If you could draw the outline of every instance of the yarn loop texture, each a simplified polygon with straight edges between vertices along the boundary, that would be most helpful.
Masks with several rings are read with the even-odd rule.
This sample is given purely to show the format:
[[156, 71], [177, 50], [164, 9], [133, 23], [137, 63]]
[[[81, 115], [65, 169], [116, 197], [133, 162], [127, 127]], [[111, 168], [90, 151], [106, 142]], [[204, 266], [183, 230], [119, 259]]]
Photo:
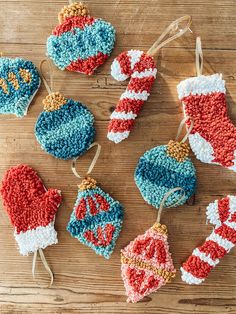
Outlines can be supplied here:
[[22, 117], [26, 115], [28, 108], [36, 93], [39, 87], [41, 82], [38, 71], [35, 66], [31, 61], [25, 60], [21, 58], [12, 58], [0, 57], [0, 114], [13, 114], [18, 117]]

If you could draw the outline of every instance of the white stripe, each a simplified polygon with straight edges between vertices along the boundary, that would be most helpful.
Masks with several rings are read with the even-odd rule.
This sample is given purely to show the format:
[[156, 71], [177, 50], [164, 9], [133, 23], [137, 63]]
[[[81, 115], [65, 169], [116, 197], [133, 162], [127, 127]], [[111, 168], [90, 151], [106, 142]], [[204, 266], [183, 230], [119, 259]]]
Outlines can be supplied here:
[[119, 112], [115, 111], [111, 114], [110, 119], [121, 119], [126, 120], [135, 119], [137, 116], [137, 114], [135, 114], [132, 112], [124, 113], [126, 112]]
[[144, 91], [140, 93], [140, 92], [137, 93], [133, 91], [130, 91], [126, 90], [121, 96], [120, 98], [121, 100], [127, 98], [131, 99], [140, 100], [146, 101], [147, 100], [149, 95], [151, 94], [147, 93], [147, 91]]
[[130, 58], [131, 65], [131, 69], [133, 69], [137, 62], [138, 63], [140, 60], [141, 56], [143, 53], [143, 51], [137, 50], [129, 50], [127, 54]]
[[234, 244], [230, 241], [226, 239], [224, 239], [219, 235], [214, 233], [214, 231], [213, 231], [210, 236], [206, 239], [206, 241], [211, 240], [215, 242], [220, 246], [223, 247], [228, 253], [234, 246]]
[[235, 230], [236, 230], [236, 222], [230, 222], [228, 219], [225, 223], [224, 221], [224, 224]]
[[126, 80], [129, 76], [125, 74], [123, 74], [121, 70], [120, 63], [115, 59], [112, 64], [111, 67], [111, 73], [112, 77], [118, 81], [122, 81]]
[[229, 201], [230, 213], [232, 214], [236, 212], [236, 197], [231, 195], [228, 195]]
[[215, 200], [215, 201], [211, 203], [207, 206], [206, 211], [207, 218], [210, 222], [210, 223], [214, 225], [219, 226], [221, 225], [221, 222], [219, 217], [218, 204], [218, 200]]
[[127, 138], [129, 135], [130, 131], [125, 131], [123, 132], [108, 132], [107, 137], [110, 140], [116, 143], [116, 144]]
[[54, 221], [53, 221], [44, 227], [40, 226], [34, 229], [23, 232], [17, 233], [15, 230], [14, 235], [19, 247], [20, 254], [24, 255], [28, 255], [28, 254], [36, 251], [41, 248], [41, 249], [45, 249], [46, 247], [50, 245], [55, 244], [58, 242], [57, 237], [57, 233], [54, 228]]
[[222, 78], [222, 74], [212, 74], [214, 75], [206, 76], [202, 75], [197, 77], [189, 78], [185, 80], [180, 82], [177, 87], [178, 95], [179, 99], [181, 99], [186, 96], [189, 96], [190, 94], [195, 95], [203, 94], [205, 95], [211, 93], [217, 92], [226, 93], [225, 85], [225, 81]]
[[194, 276], [190, 273], [183, 269], [185, 268], [181, 267], [180, 269], [182, 273], [181, 278], [184, 281], [189, 284], [200, 284], [206, 279], [201, 279]]
[[135, 71], [132, 75], [132, 78], [141, 78], [153, 76], [155, 79], [156, 77], [157, 71], [156, 67], [155, 69], [146, 69], [142, 72]]
[[198, 248], [194, 249], [194, 250], [192, 254], [193, 255], [200, 258], [203, 261], [207, 263], [211, 266], [215, 267], [219, 262], [219, 259], [217, 259], [213, 261], [211, 257], [209, 256], [211, 255], [207, 255], [203, 252], [200, 252]]

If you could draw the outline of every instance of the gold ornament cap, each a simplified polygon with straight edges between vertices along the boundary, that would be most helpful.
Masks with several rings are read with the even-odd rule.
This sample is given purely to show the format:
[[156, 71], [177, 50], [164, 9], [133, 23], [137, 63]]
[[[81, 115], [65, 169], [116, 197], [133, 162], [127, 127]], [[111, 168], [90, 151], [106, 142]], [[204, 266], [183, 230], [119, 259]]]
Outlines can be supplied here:
[[95, 189], [97, 187], [96, 182], [97, 184], [96, 180], [90, 177], [85, 177], [82, 181], [80, 185], [78, 185], [79, 190], [82, 191], [91, 189]]
[[159, 223], [155, 223], [151, 228], [155, 231], [160, 233], [163, 234], [167, 235], [168, 234], [168, 230], [166, 225]]
[[60, 12], [59, 11], [58, 17], [59, 23], [62, 24], [66, 19], [67, 18], [75, 16], [88, 16], [89, 14], [89, 10], [87, 6], [84, 3], [80, 2], [79, 3], [75, 2], [68, 5], [69, 6], [64, 6]]
[[42, 102], [44, 106], [44, 111], [50, 112], [58, 110], [62, 106], [65, 104], [66, 104], [67, 100], [64, 96], [64, 95], [58, 92], [56, 92], [48, 95]]
[[187, 143], [183, 143], [176, 141], [172, 140], [171, 139], [167, 145], [167, 155], [174, 158], [179, 162], [183, 162], [189, 155], [189, 153], [190, 149], [188, 144]]

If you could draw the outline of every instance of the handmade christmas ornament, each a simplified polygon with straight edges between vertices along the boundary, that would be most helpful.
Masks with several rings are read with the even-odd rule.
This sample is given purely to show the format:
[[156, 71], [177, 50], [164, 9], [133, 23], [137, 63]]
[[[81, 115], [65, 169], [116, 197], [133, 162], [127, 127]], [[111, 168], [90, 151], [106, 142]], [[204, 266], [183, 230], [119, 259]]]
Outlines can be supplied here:
[[[35, 135], [43, 150], [57, 158], [64, 159], [70, 159], [81, 155], [86, 152], [94, 140], [95, 134], [94, 121], [94, 117], [87, 107], [79, 102], [65, 97], [62, 93], [56, 92], [52, 92], [52, 75], [51, 78], [51, 88], [47, 83], [44, 77], [42, 76], [45, 85], [49, 94], [43, 101], [44, 110], [38, 117], [35, 127]], [[50, 73], [52, 73], [51, 69]]]
[[211, 223], [215, 225], [215, 226], [212, 232], [201, 246], [194, 249], [191, 256], [183, 264], [181, 268], [182, 280], [189, 284], [201, 284], [207, 277], [211, 271], [220, 261], [236, 244], [236, 197], [229, 195], [228, 196], [209, 204], [207, 208], [207, 217]]
[[54, 228], [55, 215], [62, 201], [61, 192], [55, 189], [46, 189], [42, 181], [34, 170], [28, 166], [23, 164], [10, 168], [3, 177], [0, 192], [3, 200], [3, 204], [8, 214], [10, 221], [14, 228], [14, 235], [21, 255], [27, 255], [34, 252], [32, 272], [34, 277], [36, 259], [38, 252], [46, 269], [51, 277], [51, 285], [53, 281], [53, 275], [45, 259], [43, 251], [47, 246], [58, 243], [57, 234]]
[[[187, 133], [181, 141], [178, 140], [186, 119], [185, 117], [180, 124], [175, 141], [172, 140], [166, 145], [157, 146], [145, 152], [143, 156], [140, 158], [134, 174], [135, 183], [139, 189], [142, 196], [147, 203], [159, 209], [159, 207], [164, 196], [169, 190], [178, 186], [184, 190], [185, 194], [181, 201], [180, 205], [184, 204], [195, 192], [196, 186], [196, 170], [190, 158], [188, 157], [189, 153], [189, 147], [186, 141], [193, 126], [191, 123]], [[166, 206], [173, 206], [174, 202], [172, 201], [182, 192], [178, 190], [170, 195], [166, 202]]]
[[178, 198], [175, 197], [174, 201], [170, 206], [175, 206], [181, 202], [184, 196], [184, 192], [181, 187], [177, 187], [172, 189], [165, 194], [160, 205], [157, 218], [156, 223], [143, 234], [138, 236], [125, 247], [121, 252], [121, 274], [126, 291], [126, 295], [128, 296], [127, 302], [138, 302], [146, 296], [156, 291], [168, 282], [175, 277], [176, 270], [175, 270], [169, 249], [167, 230], [166, 225], [160, 223], [161, 214], [165, 205], [171, 194], [176, 195], [177, 191], [182, 193], [182, 195], [179, 194]]
[[26, 115], [29, 106], [41, 83], [39, 74], [36, 67], [31, 61], [25, 60], [21, 58], [9, 58], [0, 56], [0, 114], [13, 114], [18, 117], [22, 117]]
[[[116, 241], [120, 233], [123, 220], [123, 206], [117, 201], [112, 198], [109, 194], [104, 192], [101, 188], [97, 186], [96, 180], [90, 177], [86, 176], [78, 187], [78, 194], [70, 220], [68, 224], [67, 229], [73, 237], [77, 238], [81, 243], [86, 245], [94, 250], [96, 253], [109, 259], [114, 249]], [[101, 148], [99, 144], [95, 143], [90, 146], [92, 147], [96, 145], [98, 146], [97, 152], [91, 165], [86, 175], [90, 174], [98, 158]], [[75, 159], [72, 166], [72, 170], [76, 177], [81, 178], [81, 177], [77, 172], [75, 166], [76, 159]]]
[[89, 11], [87, 6], [80, 2], [78, 3], [71, 1], [69, 5], [64, 7], [58, 14], [59, 24], [55, 28], [47, 41], [47, 53], [54, 63], [59, 69], [73, 71], [83, 73], [88, 75], [92, 75], [96, 68], [103, 64], [107, 59], [113, 50], [115, 42], [115, 29], [111, 24], [102, 19], [93, 17], [89, 15]]
[[[236, 172], [236, 129], [229, 117], [227, 111], [225, 82], [222, 78], [222, 74], [215, 74], [207, 76], [202, 75], [203, 62], [203, 58], [200, 39], [198, 36], [196, 44], [196, 61], [197, 77], [189, 78], [179, 83], [177, 87], [179, 98], [182, 102], [185, 115], [188, 115], [194, 122], [194, 126], [189, 137], [190, 146], [198, 159], [204, 163], [217, 164], [232, 170]], [[188, 126], [188, 121], [185, 122]]]
[[[118, 81], [123, 81], [130, 78], [126, 91], [122, 94], [114, 112], [111, 114], [108, 129], [108, 133], [107, 135], [108, 139], [116, 143], [120, 142], [128, 137], [134, 125], [135, 118], [137, 117], [144, 103], [148, 98], [157, 73], [155, 58], [161, 48], [173, 40], [183, 35], [189, 28], [191, 24], [191, 16], [183, 16], [170, 24], [164, 31], [158, 39], [148, 51], [147, 53], [139, 50], [132, 50], [121, 53], [113, 62], [111, 68], [111, 75]], [[184, 23], [183, 28], [180, 28], [180, 23]]]

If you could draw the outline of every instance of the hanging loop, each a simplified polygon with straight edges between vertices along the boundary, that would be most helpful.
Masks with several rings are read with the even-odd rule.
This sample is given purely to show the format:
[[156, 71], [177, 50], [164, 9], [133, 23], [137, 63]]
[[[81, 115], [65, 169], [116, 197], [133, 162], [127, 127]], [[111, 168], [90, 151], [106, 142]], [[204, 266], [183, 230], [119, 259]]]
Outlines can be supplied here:
[[35, 271], [37, 256], [39, 252], [39, 254], [40, 258], [44, 266], [50, 277], [50, 284], [48, 286], [49, 289], [52, 285], [54, 280], [54, 276], [52, 271], [49, 266], [47, 262], [44, 254], [42, 249], [38, 249], [38, 250], [34, 252], [33, 260], [32, 265], [32, 274], [34, 279], [35, 277]]
[[196, 60], [195, 58], [196, 64], [196, 72], [197, 76], [198, 76], [202, 75], [203, 67], [203, 55], [201, 42], [201, 38], [199, 37], [197, 37], [196, 40], [195, 56]]
[[184, 198], [185, 197], [185, 193], [184, 189], [180, 187], [175, 187], [177, 188], [174, 188], [165, 193], [164, 197], [163, 198], [159, 207], [156, 223], [160, 223], [161, 214], [162, 214], [166, 200], [168, 199], [168, 197], [177, 191], [183, 191], [183, 193], [182, 195], [175, 203], [171, 204], [171, 206], [175, 206], [179, 204]]
[[[40, 71], [40, 75], [42, 80], [44, 84], [46, 89], [47, 89], [48, 94], [51, 94], [53, 91], [53, 72], [52, 65], [49, 59], [45, 59], [41, 61], [39, 67]], [[46, 61], [49, 69], [50, 83], [48, 84], [47, 80], [44, 75], [43, 72], [43, 65]]]
[[187, 116], [180, 122], [179, 126], [175, 140], [178, 141], [178, 139], [186, 122], [186, 121], [190, 120], [190, 125], [191, 126], [187, 127], [187, 132], [186, 134], [180, 142], [180, 143], [184, 143], [188, 138], [188, 137], [191, 132], [193, 128], [193, 126], [194, 124], [192, 119], [188, 116]]
[[[99, 143], [95, 142], [93, 144], [92, 143], [88, 149], [89, 151], [92, 147], [97, 146], [97, 149], [94, 157], [90, 165], [86, 174], [87, 175], [91, 173], [99, 157], [101, 150], [101, 145]], [[83, 176], [79, 175], [76, 169], [76, 162], [78, 158], [79, 157], [72, 159], [72, 164], [71, 168], [73, 173], [77, 178], [81, 179], [82, 177]]]
[[[189, 30], [190, 30], [190, 26], [192, 22], [192, 19], [190, 15], [185, 15], [174, 21], [167, 27], [156, 41], [148, 51], [147, 54], [151, 56], [156, 56], [159, 50], [164, 46], [170, 42], [180, 37]], [[180, 23], [184, 23], [184, 27], [180, 28]]]

